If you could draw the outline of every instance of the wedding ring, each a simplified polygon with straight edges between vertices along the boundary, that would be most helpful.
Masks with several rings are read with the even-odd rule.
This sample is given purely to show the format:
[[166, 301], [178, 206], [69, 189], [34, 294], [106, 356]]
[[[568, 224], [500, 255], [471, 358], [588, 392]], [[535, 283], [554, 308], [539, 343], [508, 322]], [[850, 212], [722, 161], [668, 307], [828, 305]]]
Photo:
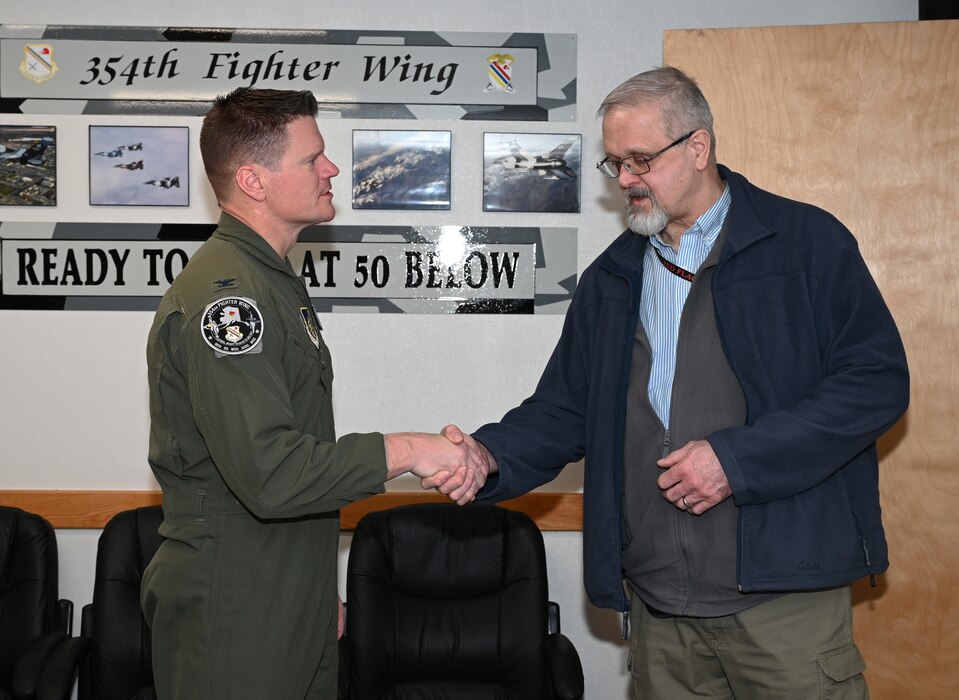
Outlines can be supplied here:
[[689, 503], [687, 501], [685, 496], [684, 495], [681, 499], [682, 503], [684, 506], [687, 509], [691, 507]]

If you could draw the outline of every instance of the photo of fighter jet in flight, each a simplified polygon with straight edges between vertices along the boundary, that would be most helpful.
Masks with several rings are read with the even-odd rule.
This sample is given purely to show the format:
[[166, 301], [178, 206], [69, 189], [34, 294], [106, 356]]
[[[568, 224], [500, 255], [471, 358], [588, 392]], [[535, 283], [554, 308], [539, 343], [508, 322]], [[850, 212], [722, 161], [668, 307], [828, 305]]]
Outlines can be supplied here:
[[566, 153], [576, 140], [572, 139], [563, 142], [547, 153], [532, 154], [521, 146], [517, 140], [511, 140], [509, 144], [511, 151], [509, 155], [495, 159], [492, 163], [501, 165], [507, 169], [512, 170], [535, 173], [547, 179], [568, 179], [577, 177], [576, 171], [569, 167], [565, 158]]
[[123, 163], [115, 165], [112, 167], [132, 170], [142, 170], [144, 166], [144, 162], [142, 159], [137, 161], [128, 163]]
[[110, 158], [122, 157], [125, 151], [139, 151], [143, 150], [143, 146], [142, 142], [131, 145], [122, 145], [107, 151], [96, 152], [94, 155], [98, 156], [102, 156]]
[[157, 179], [145, 181], [144, 184], [152, 185], [166, 189], [173, 188], [171, 187], [180, 188], [180, 183], [179, 176], [175, 176], [173, 177], [168, 177], [157, 180]]
[[514, 133], [488, 132], [484, 134], [483, 210], [509, 212], [551, 212], [576, 213], [580, 211], [580, 178], [582, 154], [582, 137], [578, 134]]
[[48, 146], [54, 140], [48, 137], [44, 137], [34, 141], [28, 146], [23, 146], [12, 151], [5, 146], [0, 145], [0, 160], [16, 160], [22, 165], [42, 165], [42, 157]]

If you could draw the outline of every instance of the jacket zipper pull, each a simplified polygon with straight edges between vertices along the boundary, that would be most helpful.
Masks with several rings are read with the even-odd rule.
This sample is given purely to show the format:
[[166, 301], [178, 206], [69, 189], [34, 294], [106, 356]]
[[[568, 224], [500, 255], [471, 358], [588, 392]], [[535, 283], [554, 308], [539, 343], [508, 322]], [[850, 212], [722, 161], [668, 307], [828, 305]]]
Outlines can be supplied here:
[[[860, 535], [860, 541], [864, 552], [865, 560], [867, 567], [871, 567], [871, 563], [867, 546], [864, 537]], [[877, 587], [877, 583], [874, 574], [870, 572], [869, 579], [870, 587], [875, 588]]]
[[622, 614], [623, 620], [623, 640], [629, 640], [629, 618], [630, 606], [627, 601], [626, 611], [625, 609]]

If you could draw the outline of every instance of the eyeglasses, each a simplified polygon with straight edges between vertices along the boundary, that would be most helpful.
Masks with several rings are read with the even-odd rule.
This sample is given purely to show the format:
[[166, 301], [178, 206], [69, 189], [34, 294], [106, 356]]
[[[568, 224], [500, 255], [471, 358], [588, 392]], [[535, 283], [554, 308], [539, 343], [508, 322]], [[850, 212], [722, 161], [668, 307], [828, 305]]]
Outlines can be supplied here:
[[[687, 133], [656, 152], [648, 156], [630, 156], [622, 160], [613, 159], [608, 157], [596, 164], [596, 168], [605, 176], [609, 178], [617, 178], [620, 173], [620, 167], [625, 168], [627, 172], [633, 175], [641, 175], [650, 171], [650, 162], [668, 150], [690, 138], [698, 130], [694, 130]], [[626, 162], [632, 160], [632, 164]]]

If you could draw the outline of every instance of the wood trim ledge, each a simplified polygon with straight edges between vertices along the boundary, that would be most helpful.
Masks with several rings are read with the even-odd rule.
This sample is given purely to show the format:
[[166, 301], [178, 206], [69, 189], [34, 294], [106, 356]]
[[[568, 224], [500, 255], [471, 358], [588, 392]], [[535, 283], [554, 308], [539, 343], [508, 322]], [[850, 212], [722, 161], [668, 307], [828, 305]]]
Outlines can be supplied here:
[[[43, 516], [57, 529], [100, 529], [118, 512], [142, 506], [161, 504], [161, 491], [51, 490], [0, 490], [0, 505], [17, 507]], [[535, 492], [500, 504], [505, 507], [527, 513], [543, 531], [582, 531], [582, 493]], [[387, 492], [349, 505], [341, 510], [341, 529], [351, 531], [365, 513], [407, 504], [446, 501], [445, 497], [434, 493], [400, 492]]]

